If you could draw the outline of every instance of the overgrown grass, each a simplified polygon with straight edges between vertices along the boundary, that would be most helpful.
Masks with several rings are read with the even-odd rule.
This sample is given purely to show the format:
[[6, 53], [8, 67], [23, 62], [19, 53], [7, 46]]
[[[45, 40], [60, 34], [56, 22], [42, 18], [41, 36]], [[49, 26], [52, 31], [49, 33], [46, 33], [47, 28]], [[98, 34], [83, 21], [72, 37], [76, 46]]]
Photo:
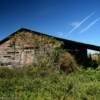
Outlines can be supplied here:
[[49, 69], [45, 69], [45, 70], [41, 68], [29, 66], [23, 66], [25, 67], [17, 68], [10, 68], [10, 69], [5, 67], [5, 68], [0, 67], [0, 99], [3, 98], [13, 100], [52, 100], [99, 100], [100, 98], [100, 66], [96, 69], [90, 69], [90, 68], [86, 70], [81, 68], [71, 73], [67, 74], [56, 69], [51, 68]]

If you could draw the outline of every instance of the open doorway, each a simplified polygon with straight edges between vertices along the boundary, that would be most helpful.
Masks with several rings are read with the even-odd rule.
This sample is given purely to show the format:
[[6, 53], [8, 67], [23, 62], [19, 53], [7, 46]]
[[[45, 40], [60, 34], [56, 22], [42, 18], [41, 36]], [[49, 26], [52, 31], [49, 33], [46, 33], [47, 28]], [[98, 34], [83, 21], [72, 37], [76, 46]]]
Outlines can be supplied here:
[[97, 68], [100, 62], [100, 52], [98, 51], [96, 51], [88, 49], [87, 52], [87, 57], [88, 55], [87, 63], [88, 61], [87, 65], [94, 68]]

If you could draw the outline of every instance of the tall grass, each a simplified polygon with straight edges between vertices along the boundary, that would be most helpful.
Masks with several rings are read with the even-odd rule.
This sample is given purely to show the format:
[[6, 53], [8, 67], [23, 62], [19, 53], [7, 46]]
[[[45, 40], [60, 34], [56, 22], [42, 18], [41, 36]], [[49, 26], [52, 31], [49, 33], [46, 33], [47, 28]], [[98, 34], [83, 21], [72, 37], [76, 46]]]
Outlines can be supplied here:
[[16, 98], [19, 100], [99, 100], [100, 96], [100, 70], [99, 66], [97, 69], [90, 69], [90, 68], [86, 70], [81, 68], [71, 73], [67, 74], [66, 73], [55, 70], [50, 71], [50, 69], [45, 72], [41, 68], [41, 70], [36, 67], [29, 66], [25, 66], [21, 68], [15, 68], [9, 69], [5, 67], [5, 68], [0, 67], [0, 74], [3, 73], [3, 77], [1, 74], [0, 77], [0, 97], [7, 98], [14, 98], [12, 99]]
[[[62, 52], [58, 53], [53, 52], [53, 55], [49, 56], [45, 55], [46, 56], [42, 59], [39, 59], [39, 63], [31, 65], [26, 65], [22, 67], [10, 67], [12, 68], [4, 67], [0, 67], [0, 99], [6, 100], [7, 99], [14, 100], [18, 99], [16, 100], [99, 100], [100, 98], [100, 66], [94, 70], [95, 69], [87, 68], [89, 69], [84, 69], [81, 67], [77, 66], [77, 65], [73, 57], [68, 53], [63, 51], [63, 54]], [[40, 56], [40, 54], [36, 57], [42, 57], [42, 53]], [[55, 57], [54, 55], [55, 53], [56, 55]], [[57, 60], [53, 59], [56, 58]]]

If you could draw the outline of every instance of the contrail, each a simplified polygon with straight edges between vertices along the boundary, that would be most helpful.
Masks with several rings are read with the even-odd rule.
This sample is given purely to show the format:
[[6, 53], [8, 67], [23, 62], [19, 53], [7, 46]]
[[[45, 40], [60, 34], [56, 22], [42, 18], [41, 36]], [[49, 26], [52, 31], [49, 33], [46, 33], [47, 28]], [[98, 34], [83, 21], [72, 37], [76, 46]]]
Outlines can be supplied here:
[[80, 33], [82, 33], [86, 31], [90, 28], [100, 20], [100, 17], [99, 17], [96, 19], [87, 26], [87, 27], [80, 31]]
[[78, 28], [86, 21], [92, 16], [96, 13], [94, 12], [91, 13], [91, 14], [86, 17], [76, 26], [70, 31], [67, 33], [71, 33]]

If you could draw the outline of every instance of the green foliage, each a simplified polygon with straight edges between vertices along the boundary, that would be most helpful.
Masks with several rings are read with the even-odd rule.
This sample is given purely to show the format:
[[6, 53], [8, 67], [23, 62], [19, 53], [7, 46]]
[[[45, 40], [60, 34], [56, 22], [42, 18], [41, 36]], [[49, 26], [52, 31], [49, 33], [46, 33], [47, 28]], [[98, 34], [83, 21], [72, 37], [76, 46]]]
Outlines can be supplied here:
[[10, 68], [10, 69], [5, 67], [5, 68], [0, 67], [0, 74], [3, 74], [3, 76], [0, 76], [0, 97], [7, 98], [16, 98], [19, 100], [99, 100], [100, 96], [100, 68], [95, 69], [90, 69], [90, 68], [86, 70], [81, 68], [73, 72], [68, 74], [64, 73], [61, 73], [56, 70], [54, 71], [55, 70], [50, 71], [50, 69], [46, 70], [46, 71], [48, 74], [44, 76], [40, 73], [43, 72], [43, 69], [29, 65], [30, 66], [26, 66], [19, 68]]
[[14, 72], [11, 72], [13, 71], [9, 68], [5, 67], [0, 67], [0, 78], [11, 78], [13, 76]]
[[[77, 65], [74, 59], [70, 54], [65, 51], [60, 49], [60, 47], [62, 43], [59, 42], [54, 40], [53, 38], [49, 40], [48, 38], [43, 38], [41, 35], [40, 38], [37, 42], [37, 36], [33, 36], [35, 37], [35, 41], [33, 41], [31, 37], [27, 37], [27, 36], [22, 35], [22, 37], [24, 36], [24, 40], [22, 40], [26, 42], [30, 39], [32, 43], [35, 43], [39, 45], [40, 49], [37, 53], [36, 55], [37, 63], [30, 65], [26, 65], [22, 67], [16, 67], [12, 68], [4, 67], [0, 67], [0, 100], [2, 96], [4, 100], [8, 99], [11, 100], [55, 100], [99, 100], [100, 98], [100, 67], [96, 68], [95, 70], [93, 69], [88, 68], [87, 70], [77, 67]], [[46, 43], [51, 43], [51, 45], [44, 45], [45, 43], [46, 40]], [[52, 43], [54, 43], [56, 44], [53, 48]], [[62, 71], [58, 70], [60, 69], [64, 70]]]

